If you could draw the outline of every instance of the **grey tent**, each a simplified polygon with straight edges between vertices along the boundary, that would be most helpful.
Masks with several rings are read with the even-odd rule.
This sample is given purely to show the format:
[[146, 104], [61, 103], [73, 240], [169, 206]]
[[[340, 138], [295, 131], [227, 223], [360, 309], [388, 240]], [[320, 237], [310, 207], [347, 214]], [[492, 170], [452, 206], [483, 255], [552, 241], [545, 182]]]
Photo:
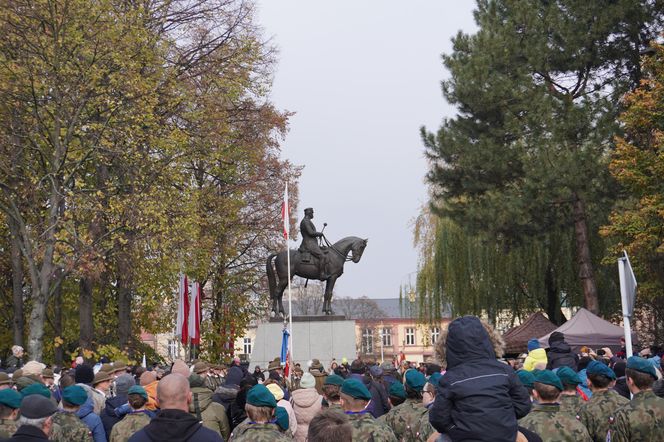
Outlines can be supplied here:
[[[605, 320], [595, 315], [582, 307], [573, 317], [555, 330], [539, 339], [540, 345], [544, 348], [548, 348], [548, 340], [551, 333], [555, 332], [559, 332], [564, 334], [566, 342], [571, 346], [574, 351], [578, 351], [583, 346], [587, 346], [594, 349], [605, 347], [609, 347], [614, 352], [620, 350], [621, 346], [621, 337], [624, 337], [624, 329]], [[636, 337], [633, 333], [633, 342], [636, 342]]]

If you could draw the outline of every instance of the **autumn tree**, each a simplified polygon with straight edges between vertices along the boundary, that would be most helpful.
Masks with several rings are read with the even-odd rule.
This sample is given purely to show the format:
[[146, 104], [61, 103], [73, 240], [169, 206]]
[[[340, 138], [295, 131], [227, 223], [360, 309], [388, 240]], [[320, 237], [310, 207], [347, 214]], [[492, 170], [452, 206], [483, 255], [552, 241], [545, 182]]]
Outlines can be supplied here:
[[664, 45], [653, 44], [652, 49], [648, 50], [643, 58], [644, 75], [638, 88], [623, 97], [623, 103], [626, 108], [619, 118], [626, 133], [616, 138], [616, 148], [611, 157], [610, 171], [624, 189], [624, 198], [616, 207], [610, 217], [610, 222], [602, 232], [617, 243], [607, 258], [614, 266], [616, 256], [624, 249], [628, 252], [639, 283], [637, 304], [644, 313], [642, 323], [646, 324], [646, 330], [655, 342], [660, 342], [664, 335], [664, 240], [664, 120]]
[[608, 169], [608, 158], [618, 126], [616, 120], [621, 95], [637, 84], [640, 78], [639, 53], [661, 29], [662, 9], [658, 1], [600, 1], [588, 2], [516, 0], [478, 0], [475, 15], [478, 31], [471, 36], [460, 32], [453, 40], [453, 51], [442, 58], [451, 76], [442, 83], [444, 97], [459, 110], [456, 117], [445, 119], [437, 134], [421, 130], [431, 167], [427, 176], [433, 192], [432, 205], [437, 214], [448, 217], [467, 228], [484, 233], [509, 245], [559, 232], [565, 237], [573, 235], [579, 287], [583, 290], [585, 308], [599, 314], [600, 307], [596, 265], [599, 254], [592, 250], [592, 235], [606, 219], [616, 187]]

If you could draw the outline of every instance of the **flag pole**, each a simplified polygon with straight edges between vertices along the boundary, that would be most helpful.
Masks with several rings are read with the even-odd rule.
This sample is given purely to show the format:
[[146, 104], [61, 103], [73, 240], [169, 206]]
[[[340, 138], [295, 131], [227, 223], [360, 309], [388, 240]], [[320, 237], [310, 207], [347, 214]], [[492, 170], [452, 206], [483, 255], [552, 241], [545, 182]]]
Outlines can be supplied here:
[[[287, 269], [288, 287], [289, 322], [289, 344], [288, 349], [290, 353], [290, 361], [294, 361], [293, 342], [293, 330], [292, 321], [293, 315], [291, 289], [291, 269], [289, 243], [289, 231], [286, 231], [285, 239], [286, 243]], [[290, 219], [290, 208], [288, 198], [288, 183], [286, 183], [285, 198], [286, 209], [285, 214], [286, 220], [288, 220], [288, 225], [290, 225], [289, 221]], [[289, 367], [289, 381], [292, 381], [292, 371]], [[287, 360], [288, 358], [288, 351], [287, 353]]]
[[629, 301], [631, 295], [627, 286], [627, 282], [626, 265], [628, 265], [628, 260], [625, 252], [625, 256], [618, 259], [619, 275], [621, 298], [623, 317], [623, 322], [625, 341], [626, 358], [633, 356], [632, 342], [630, 318], [632, 312], [630, 311], [632, 305]]

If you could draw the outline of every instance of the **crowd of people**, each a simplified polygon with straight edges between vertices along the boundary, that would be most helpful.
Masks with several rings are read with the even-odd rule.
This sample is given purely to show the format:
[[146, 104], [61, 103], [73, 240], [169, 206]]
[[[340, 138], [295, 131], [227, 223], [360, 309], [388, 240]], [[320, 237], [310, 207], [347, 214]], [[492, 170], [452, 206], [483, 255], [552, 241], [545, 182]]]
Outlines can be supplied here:
[[15, 347], [4, 372], [0, 372], [0, 439], [9, 441], [130, 442], [182, 441], [201, 442], [296, 441], [301, 442], [366, 441], [664, 441], [664, 409], [661, 348], [646, 349], [638, 356], [602, 349], [573, 352], [562, 334], [552, 333], [545, 351], [535, 338], [528, 343], [528, 354], [521, 359], [503, 360], [503, 339], [490, 325], [470, 315], [451, 321], [436, 345], [436, 363], [419, 364], [367, 361], [335, 361], [326, 369], [317, 358], [302, 366], [296, 363], [288, 375], [278, 357], [264, 370], [257, 366], [252, 373], [236, 357], [227, 365], [211, 365], [201, 359], [188, 365], [180, 359], [167, 366], [128, 366], [122, 362], [100, 361], [93, 365], [79, 357], [69, 369], [50, 368], [35, 360], [22, 364], [23, 350]]

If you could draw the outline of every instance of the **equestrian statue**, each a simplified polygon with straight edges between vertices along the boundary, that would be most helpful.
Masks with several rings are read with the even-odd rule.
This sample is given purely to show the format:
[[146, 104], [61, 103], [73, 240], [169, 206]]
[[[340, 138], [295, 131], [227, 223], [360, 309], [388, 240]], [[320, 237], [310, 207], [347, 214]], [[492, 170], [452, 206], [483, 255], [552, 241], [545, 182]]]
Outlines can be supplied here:
[[[290, 256], [290, 277], [297, 276], [307, 279], [326, 281], [323, 308], [323, 314], [332, 315], [331, 301], [335, 282], [343, 273], [344, 263], [348, 261], [359, 262], [366, 246], [368, 240], [352, 236], [344, 238], [333, 244], [329, 243], [322, 232], [318, 232], [313, 223], [314, 212], [311, 207], [304, 210], [305, 216], [300, 225], [300, 230], [302, 237], [302, 242], [298, 250], [289, 250]], [[288, 283], [287, 255], [285, 250], [281, 252], [268, 256], [266, 265], [273, 315], [285, 314], [282, 302], [283, 293]], [[320, 246], [319, 241], [325, 242], [326, 246]]]

